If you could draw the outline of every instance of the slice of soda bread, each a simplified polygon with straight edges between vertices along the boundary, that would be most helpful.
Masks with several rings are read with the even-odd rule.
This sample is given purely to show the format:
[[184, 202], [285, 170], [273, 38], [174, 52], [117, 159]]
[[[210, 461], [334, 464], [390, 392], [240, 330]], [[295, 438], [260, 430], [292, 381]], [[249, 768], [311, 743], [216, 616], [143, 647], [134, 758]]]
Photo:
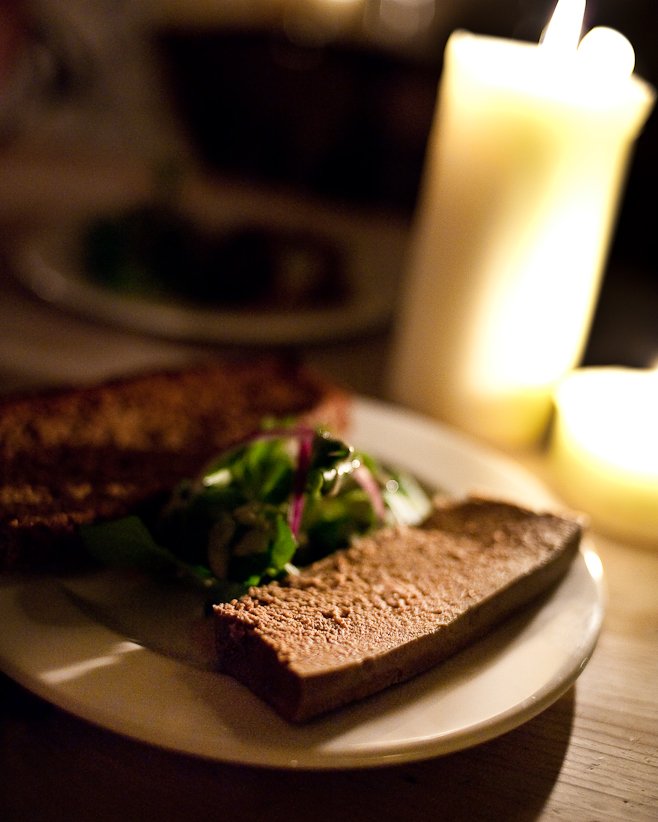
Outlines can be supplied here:
[[116, 518], [132, 513], [145, 513], [161, 504], [179, 481], [195, 475], [219, 452], [257, 429], [264, 417], [308, 419], [343, 433], [349, 418], [350, 400], [348, 394], [309, 370], [282, 359], [270, 358], [213, 362], [171, 372], [142, 374], [97, 385], [64, 389], [20, 397], [3, 398], [0, 402], [0, 571], [67, 569], [84, 561], [84, 553], [76, 532], [80, 524]]

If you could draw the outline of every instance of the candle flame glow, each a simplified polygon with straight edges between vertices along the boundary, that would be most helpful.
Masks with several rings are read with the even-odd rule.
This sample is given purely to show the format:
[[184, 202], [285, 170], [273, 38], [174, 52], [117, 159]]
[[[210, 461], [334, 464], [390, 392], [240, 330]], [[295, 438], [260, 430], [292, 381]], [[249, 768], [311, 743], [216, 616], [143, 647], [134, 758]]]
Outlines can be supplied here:
[[554, 53], [573, 54], [578, 47], [585, 13], [586, 0], [558, 0], [553, 16], [544, 33], [541, 44], [544, 49], [551, 49]]
[[563, 62], [577, 55], [583, 74], [601, 85], [611, 80], [628, 78], [632, 73], [635, 63], [635, 54], [631, 44], [624, 35], [607, 27], [597, 27], [588, 32], [580, 41], [586, 4], [586, 0], [558, 0], [553, 16], [544, 32], [541, 42], [542, 53], [561, 56]]
[[635, 64], [635, 54], [632, 46], [628, 39], [618, 31], [605, 27], [595, 27], [582, 40], [578, 48], [578, 57], [582, 65], [592, 72], [596, 74], [600, 82], [605, 78], [627, 78], [632, 74]]
[[597, 369], [583, 369], [578, 375], [566, 378], [557, 391], [558, 403], [571, 435], [580, 447], [600, 461], [600, 471], [603, 465], [613, 466], [613, 470], [623, 470], [658, 479], [658, 437], [652, 436], [658, 414], [658, 371], [633, 370], [609, 367]]
[[658, 414], [658, 371], [608, 366], [576, 369], [562, 380], [555, 393], [555, 415], [549, 453], [554, 476], [565, 502], [590, 516], [594, 525], [622, 539], [658, 547], [658, 437], [654, 434]]

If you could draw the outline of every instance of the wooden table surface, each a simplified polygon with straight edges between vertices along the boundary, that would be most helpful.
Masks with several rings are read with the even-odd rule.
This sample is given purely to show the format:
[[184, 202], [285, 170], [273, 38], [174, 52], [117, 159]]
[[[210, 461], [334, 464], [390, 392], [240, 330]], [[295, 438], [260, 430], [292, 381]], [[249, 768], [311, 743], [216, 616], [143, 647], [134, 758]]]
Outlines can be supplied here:
[[[658, 819], [658, 552], [592, 535], [605, 569], [609, 600], [602, 635], [593, 657], [574, 687], [533, 720], [499, 738], [465, 751], [417, 763], [354, 771], [307, 772], [258, 769], [206, 761], [152, 747], [98, 728], [49, 704], [0, 674], [0, 820], [7, 822], [73, 822], [237, 820], [244, 822], [303, 820], [307, 822], [426, 822], [561, 820], [568, 822], [653, 822]], [[349, 383], [357, 392], [379, 394], [386, 361], [386, 335], [307, 350], [308, 359]], [[66, 319], [66, 329], [26, 296], [10, 288], [4, 304], [11, 306], [12, 326], [24, 329], [20, 350], [28, 350], [30, 344], [44, 348], [50, 333], [49, 356], [55, 362], [58, 344], [72, 351], [86, 330], [82, 321]], [[0, 382], [6, 376], [10, 388], [20, 387], [21, 375], [0, 360]], [[170, 354], [159, 343], [153, 351], [140, 351], [139, 362], [158, 361]], [[109, 329], [93, 329], [119, 353], [124, 351]], [[542, 459], [534, 455], [528, 464], [542, 474]]]

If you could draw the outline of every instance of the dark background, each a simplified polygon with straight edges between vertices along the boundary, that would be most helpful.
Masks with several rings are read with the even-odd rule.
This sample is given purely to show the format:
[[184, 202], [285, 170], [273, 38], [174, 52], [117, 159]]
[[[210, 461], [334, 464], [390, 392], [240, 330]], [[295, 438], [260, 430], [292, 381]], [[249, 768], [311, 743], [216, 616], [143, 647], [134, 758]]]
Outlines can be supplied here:
[[[185, 0], [180, 0], [176, 23], [137, 10], [158, 8], [161, 0], [0, 0], [0, 80], [6, 83], [17, 41], [12, 21], [23, 20], [23, 38], [31, 42], [33, 84], [15, 107], [0, 93], [0, 140], [5, 146], [42, 132], [55, 144], [78, 108], [77, 142], [89, 146], [101, 135], [105, 141], [129, 108], [127, 121], [139, 114], [151, 94], [145, 86], [154, 78], [172, 107], [173, 120], [199, 162], [206, 170], [310, 194], [330, 202], [391, 211], [412, 220], [446, 39], [455, 28], [537, 42], [557, 0], [435, 0], [432, 22], [411, 36], [395, 35], [371, 24], [386, 3], [404, 9], [403, 0], [368, 0], [356, 30], [329, 32], [308, 27], [310, 2], [290, 7], [304, 10], [301, 18], [273, 20], [266, 26], [191, 25]], [[658, 113], [654, 111], [638, 140], [590, 341], [584, 363], [646, 366], [658, 359], [658, 248], [656, 241], [658, 166]], [[658, 3], [654, 0], [588, 0], [585, 29], [604, 24], [625, 33], [636, 50], [636, 73], [658, 87]], [[150, 55], [151, 76], [128, 72], [140, 48]], [[51, 117], [50, 127], [41, 126], [41, 113]], [[47, 101], [31, 108], [30, 95]]]

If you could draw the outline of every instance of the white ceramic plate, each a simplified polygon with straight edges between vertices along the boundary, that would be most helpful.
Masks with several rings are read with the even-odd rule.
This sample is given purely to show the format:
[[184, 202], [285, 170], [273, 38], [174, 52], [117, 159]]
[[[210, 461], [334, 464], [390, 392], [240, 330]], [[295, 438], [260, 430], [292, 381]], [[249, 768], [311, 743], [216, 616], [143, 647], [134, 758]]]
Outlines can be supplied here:
[[339, 215], [334, 219], [312, 219], [306, 221], [317, 233], [333, 242], [345, 258], [345, 275], [348, 292], [345, 300], [335, 305], [306, 309], [226, 309], [202, 306], [173, 297], [152, 298], [121, 295], [93, 282], [86, 274], [80, 260], [79, 234], [80, 218], [44, 228], [23, 240], [12, 256], [12, 268], [17, 279], [35, 294], [58, 307], [73, 311], [82, 316], [165, 338], [201, 343], [260, 344], [287, 344], [338, 339], [382, 327], [390, 318], [396, 301], [398, 280], [406, 235], [401, 226], [391, 220], [356, 221]]
[[[369, 766], [420, 759], [461, 749], [508, 731], [544, 710], [574, 682], [591, 655], [599, 635], [604, 609], [601, 564], [588, 542], [560, 585], [540, 602], [516, 616], [484, 640], [431, 671], [362, 702], [299, 727], [290, 726], [236, 681], [146, 648], [131, 636], [112, 630], [79, 605], [56, 580], [10, 581], [0, 587], [0, 664], [5, 671], [28, 688], [66, 710], [106, 728], [166, 748], [228, 762], [288, 768], [343, 768]], [[532, 506], [554, 508], [556, 503], [542, 486], [517, 465], [469, 442], [451, 431], [399, 409], [366, 400], [358, 400], [352, 442], [388, 462], [408, 467], [423, 480], [456, 495], [481, 490]]]

